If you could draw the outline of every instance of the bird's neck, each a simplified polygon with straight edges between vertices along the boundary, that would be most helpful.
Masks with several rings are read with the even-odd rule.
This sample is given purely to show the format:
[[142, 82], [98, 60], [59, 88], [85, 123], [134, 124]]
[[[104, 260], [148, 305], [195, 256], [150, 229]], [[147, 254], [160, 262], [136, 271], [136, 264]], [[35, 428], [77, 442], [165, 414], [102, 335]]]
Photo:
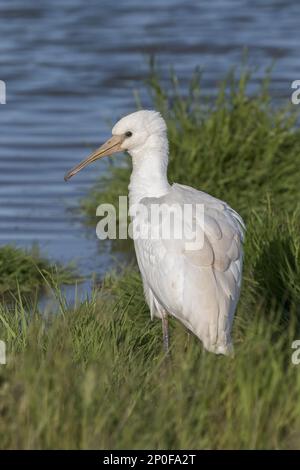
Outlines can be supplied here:
[[145, 197], [159, 197], [167, 193], [171, 189], [167, 178], [168, 156], [168, 142], [166, 137], [158, 136], [150, 136], [145, 145], [131, 152], [132, 162], [133, 167], [129, 187], [129, 205], [137, 204], [142, 199]]

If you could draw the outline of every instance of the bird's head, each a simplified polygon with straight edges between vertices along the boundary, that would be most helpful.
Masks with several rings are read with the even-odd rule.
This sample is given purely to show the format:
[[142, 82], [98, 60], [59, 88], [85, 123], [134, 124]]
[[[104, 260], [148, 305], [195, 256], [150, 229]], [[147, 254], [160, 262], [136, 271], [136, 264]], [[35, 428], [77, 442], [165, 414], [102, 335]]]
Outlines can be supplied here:
[[128, 115], [119, 120], [112, 129], [112, 137], [110, 138], [100, 147], [87, 158], [76, 166], [65, 175], [65, 180], [68, 180], [86, 166], [95, 161], [106, 156], [114, 154], [118, 152], [127, 151], [131, 154], [133, 154], [142, 150], [158, 138], [166, 139], [166, 125], [164, 120], [158, 112], [150, 110], [141, 110]]

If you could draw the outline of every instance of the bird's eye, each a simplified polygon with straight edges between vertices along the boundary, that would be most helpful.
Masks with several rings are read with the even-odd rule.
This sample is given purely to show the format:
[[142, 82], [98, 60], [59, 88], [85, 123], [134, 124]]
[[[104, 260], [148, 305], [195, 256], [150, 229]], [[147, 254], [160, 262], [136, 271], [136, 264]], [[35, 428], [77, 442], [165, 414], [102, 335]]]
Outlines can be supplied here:
[[131, 131], [127, 131], [125, 134], [126, 137], [131, 137], [132, 136], [132, 132]]

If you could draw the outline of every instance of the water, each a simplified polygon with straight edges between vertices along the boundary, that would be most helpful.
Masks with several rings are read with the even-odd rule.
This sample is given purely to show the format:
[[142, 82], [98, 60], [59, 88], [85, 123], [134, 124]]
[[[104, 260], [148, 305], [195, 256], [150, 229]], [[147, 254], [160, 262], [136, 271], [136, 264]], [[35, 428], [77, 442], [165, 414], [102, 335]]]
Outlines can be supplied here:
[[214, 93], [217, 84], [231, 66], [240, 64], [243, 48], [247, 46], [250, 63], [259, 66], [253, 83], [259, 81], [265, 69], [275, 58], [277, 62], [272, 79], [272, 93], [289, 101], [292, 81], [300, 78], [299, 33], [299, 12], [297, 2], [278, 0], [260, 2], [251, 0], [222, 0], [202, 1], [182, 0], [122, 1], [46, 0], [40, 1], [0, 0], [0, 79], [5, 81], [7, 86], [7, 104], [0, 107], [0, 244], [13, 243], [22, 246], [30, 246], [37, 241], [42, 252], [54, 260], [65, 262], [76, 259], [83, 274], [95, 272], [101, 275], [108, 269], [111, 259], [108, 250], [100, 250], [94, 230], [84, 228], [81, 218], [73, 210], [98, 176], [105, 172], [107, 163], [103, 161], [87, 169], [67, 184], [63, 180], [64, 173], [108, 137], [110, 124], [124, 114], [135, 110], [133, 90], [143, 90], [143, 82], [148, 70], [146, 55], [155, 53], [162, 69], [166, 71], [172, 64], [185, 84], [197, 64], [205, 70], [205, 92]]

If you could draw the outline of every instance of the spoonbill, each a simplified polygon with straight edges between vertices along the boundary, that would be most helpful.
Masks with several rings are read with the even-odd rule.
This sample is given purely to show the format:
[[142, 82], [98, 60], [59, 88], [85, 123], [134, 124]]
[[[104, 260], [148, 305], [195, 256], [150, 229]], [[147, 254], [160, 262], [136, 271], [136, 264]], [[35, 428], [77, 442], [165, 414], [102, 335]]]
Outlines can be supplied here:
[[[206, 193], [190, 187], [175, 183], [170, 185], [167, 178], [168, 156], [169, 152], [166, 124], [160, 113], [150, 110], [141, 110], [128, 115], [119, 120], [112, 129], [112, 137], [86, 159], [76, 166], [65, 175], [66, 181], [89, 164], [103, 157], [119, 152], [127, 151], [132, 159], [132, 170], [129, 187], [129, 215], [134, 204], [141, 203], [148, 208], [153, 203], [167, 207], [159, 222], [162, 226], [170, 220], [170, 211], [174, 203], [182, 207], [186, 204], [202, 205], [204, 214], [201, 224], [194, 215], [195, 228], [202, 234], [203, 243], [193, 250], [187, 249], [187, 241], [184, 236], [179, 240], [156, 238], [135, 238], [134, 243], [137, 260], [143, 283], [145, 297], [150, 309], [151, 318], [158, 317], [162, 322], [164, 351], [169, 352], [168, 315], [174, 316], [201, 340], [205, 349], [217, 354], [230, 354], [233, 349], [231, 335], [232, 324], [241, 289], [243, 257], [243, 243], [245, 226], [241, 216], [226, 203]], [[183, 221], [175, 214], [174, 225], [179, 224]]]

